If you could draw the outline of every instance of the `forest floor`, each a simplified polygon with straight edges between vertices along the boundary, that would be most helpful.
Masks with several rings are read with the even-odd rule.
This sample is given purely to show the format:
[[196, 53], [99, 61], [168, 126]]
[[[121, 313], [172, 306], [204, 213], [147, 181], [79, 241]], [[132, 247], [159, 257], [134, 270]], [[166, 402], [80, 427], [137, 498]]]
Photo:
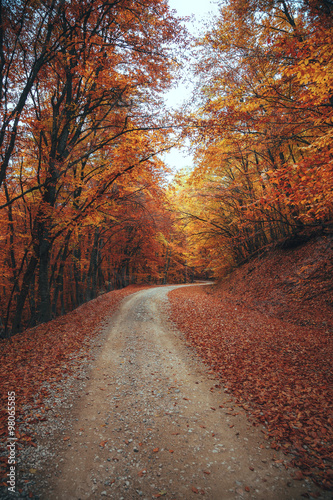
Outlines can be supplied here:
[[[332, 241], [323, 239], [293, 250], [282, 250], [247, 264], [218, 286], [142, 287], [106, 294], [65, 316], [1, 344], [0, 384], [2, 397], [13, 389], [17, 396], [16, 497], [39, 499], [95, 499], [108, 498], [119, 500], [142, 498], [192, 499], [202, 495], [210, 500], [247, 499], [264, 500], [314, 498], [331, 499], [332, 449], [332, 307], [330, 291], [332, 280]], [[6, 411], [0, 415], [0, 430], [5, 444]], [[11, 498], [4, 478], [0, 498]], [[8, 453], [7, 449], [0, 459], [5, 467]]]
[[333, 257], [333, 239], [331, 235], [312, 240], [295, 248], [276, 248], [240, 267], [215, 287], [173, 291], [169, 296], [173, 310], [173, 318], [178, 328], [185, 333], [186, 340], [194, 346], [206, 364], [210, 366], [236, 401], [237, 406], [246, 410], [248, 417], [254, 425], [263, 424], [263, 430], [273, 449], [282, 450], [290, 458], [289, 465], [296, 465], [301, 469], [296, 473], [297, 478], [308, 477], [324, 488], [333, 491]]

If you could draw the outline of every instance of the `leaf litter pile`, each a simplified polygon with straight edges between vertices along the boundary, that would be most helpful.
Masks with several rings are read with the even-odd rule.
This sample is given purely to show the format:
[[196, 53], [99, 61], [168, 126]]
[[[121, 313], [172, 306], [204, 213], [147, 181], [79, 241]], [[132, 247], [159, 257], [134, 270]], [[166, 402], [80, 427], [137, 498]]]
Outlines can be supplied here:
[[243, 408], [254, 425], [263, 424], [265, 437], [270, 442], [273, 449], [280, 449], [291, 458], [289, 465], [299, 467], [300, 471], [295, 474], [295, 480], [310, 476], [318, 486], [328, 489], [333, 488], [333, 444], [332, 425], [333, 421], [332, 366], [333, 356], [332, 335], [324, 329], [295, 325], [266, 315], [238, 304], [234, 297], [226, 291], [215, 289], [209, 286], [180, 288], [169, 293], [172, 310], [171, 318], [203, 359], [221, 379], [227, 391], [234, 396], [236, 404]]
[[[121, 290], [113, 291], [100, 296], [69, 313], [52, 321], [24, 331], [9, 339], [0, 341], [0, 354], [1, 358], [0, 373], [0, 443], [4, 444], [7, 439], [7, 395], [9, 391], [15, 391], [16, 405], [15, 417], [17, 424], [16, 434], [18, 451], [21, 446], [30, 445], [36, 446], [33, 436], [28, 433], [20, 433], [18, 427], [20, 423], [35, 423], [39, 421], [47, 420], [48, 407], [42, 402], [50, 393], [43, 385], [48, 382], [50, 387], [60, 391], [59, 386], [64, 377], [74, 373], [76, 368], [80, 361], [89, 359], [89, 344], [91, 339], [100, 332], [98, 326], [114, 312], [122, 299], [131, 294], [147, 287], [133, 285]], [[5, 476], [5, 470], [7, 463], [7, 456], [2, 456], [0, 460], [0, 478]]]

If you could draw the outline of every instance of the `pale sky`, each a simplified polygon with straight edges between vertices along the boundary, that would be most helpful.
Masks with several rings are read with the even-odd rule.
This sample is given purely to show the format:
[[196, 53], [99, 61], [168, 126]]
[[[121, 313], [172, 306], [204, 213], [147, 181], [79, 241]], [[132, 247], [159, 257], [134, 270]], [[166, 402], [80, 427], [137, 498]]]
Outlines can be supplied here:
[[177, 13], [181, 16], [188, 16], [194, 14], [199, 17], [204, 16], [207, 12], [212, 11], [216, 11], [216, 1], [204, 0], [169, 0], [169, 4], [171, 8], [177, 10]]
[[[178, 15], [183, 17], [194, 15], [195, 19], [187, 24], [188, 30], [192, 32], [198, 31], [203, 33], [205, 28], [203, 22], [205, 17], [210, 17], [218, 14], [218, 6], [216, 1], [204, 0], [169, 0], [169, 4], [170, 8], [176, 10]], [[191, 166], [193, 161], [191, 156], [189, 156], [186, 150], [182, 151], [174, 149], [163, 155], [162, 158], [168, 166], [177, 170], [185, 166]], [[185, 84], [181, 84], [177, 87], [166, 94], [165, 100], [168, 105], [175, 108], [180, 107], [182, 103], [190, 97], [191, 93], [191, 88], [186, 87]]]

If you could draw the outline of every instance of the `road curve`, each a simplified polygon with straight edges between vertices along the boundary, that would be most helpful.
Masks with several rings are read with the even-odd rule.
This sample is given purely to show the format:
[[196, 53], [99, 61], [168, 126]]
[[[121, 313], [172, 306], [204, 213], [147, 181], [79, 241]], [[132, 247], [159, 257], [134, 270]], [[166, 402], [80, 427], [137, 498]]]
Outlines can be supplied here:
[[111, 318], [105, 343], [91, 373], [90, 381], [73, 408], [73, 425], [69, 442], [64, 440], [55, 462], [47, 465], [50, 478], [46, 487], [39, 495], [39, 499], [56, 500], [111, 499], [120, 500], [161, 498], [183, 500], [196, 498], [201, 495], [210, 500], [246, 499], [267, 500], [289, 500], [298, 498], [306, 491], [306, 484], [292, 480], [288, 471], [283, 466], [284, 457], [271, 450], [259, 428], [251, 426], [242, 412], [219, 385], [217, 381], [167, 318], [168, 307], [167, 294], [174, 286], [152, 288], [138, 292], [125, 299], [117, 313]]

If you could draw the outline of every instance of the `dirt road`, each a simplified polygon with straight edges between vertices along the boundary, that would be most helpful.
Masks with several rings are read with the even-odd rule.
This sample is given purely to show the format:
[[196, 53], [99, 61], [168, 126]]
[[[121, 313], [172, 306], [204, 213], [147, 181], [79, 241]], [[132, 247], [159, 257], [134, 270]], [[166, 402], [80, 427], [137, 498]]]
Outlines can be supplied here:
[[91, 373], [89, 383], [73, 406], [70, 417], [73, 423], [71, 430], [65, 429], [63, 436], [58, 437], [59, 450], [56, 457], [45, 467], [44, 472], [48, 477], [47, 482], [38, 493], [40, 499], [97, 499], [108, 498], [118, 500], [161, 498], [172, 499], [193, 499], [202, 495], [209, 500], [222, 500], [243, 498], [261, 500], [299, 499], [313, 489], [308, 482], [294, 481], [282, 463], [286, 458], [271, 450], [260, 429], [252, 426], [222, 387], [214, 387], [219, 384], [167, 319], [167, 292], [175, 287], [169, 286], [140, 291], [125, 299], [120, 309], [107, 326], [107, 334], [104, 345]]

